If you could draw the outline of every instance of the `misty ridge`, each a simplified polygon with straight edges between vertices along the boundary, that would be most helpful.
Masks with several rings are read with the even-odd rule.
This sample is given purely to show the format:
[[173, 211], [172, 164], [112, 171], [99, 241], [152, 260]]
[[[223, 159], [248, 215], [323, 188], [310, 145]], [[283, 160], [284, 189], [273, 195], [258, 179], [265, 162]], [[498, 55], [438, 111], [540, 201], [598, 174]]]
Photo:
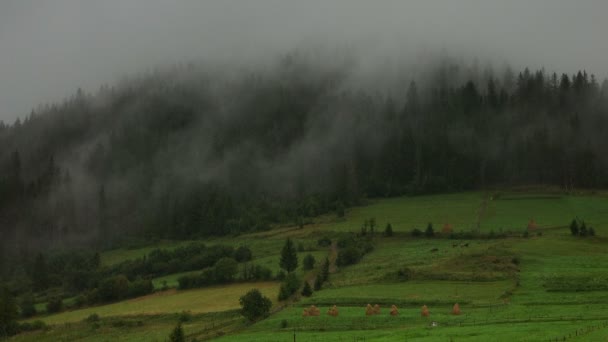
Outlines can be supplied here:
[[0, 246], [5, 253], [90, 243], [109, 248], [131, 237], [190, 238], [264, 230], [275, 224], [298, 224], [318, 215], [365, 203], [366, 198], [446, 192], [532, 184], [554, 185], [567, 190], [575, 188], [600, 188], [608, 186], [608, 162], [604, 152], [608, 142], [608, 82], [582, 70], [574, 74], [540, 70], [515, 70], [508, 66], [494, 67], [481, 61], [463, 61], [443, 53], [430, 55], [424, 62], [358, 58], [354, 53], [299, 49], [280, 55], [265, 63], [186, 63], [130, 76], [113, 85], [105, 85], [92, 95], [81, 90], [61, 102], [38, 106], [26, 119], [0, 124]]

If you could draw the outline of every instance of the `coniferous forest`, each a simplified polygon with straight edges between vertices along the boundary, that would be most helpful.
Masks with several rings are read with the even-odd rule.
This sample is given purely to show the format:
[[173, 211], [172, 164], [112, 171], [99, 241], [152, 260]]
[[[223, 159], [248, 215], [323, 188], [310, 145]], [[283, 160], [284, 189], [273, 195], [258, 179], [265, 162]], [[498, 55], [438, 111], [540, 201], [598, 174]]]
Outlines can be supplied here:
[[342, 62], [324, 63], [294, 52], [269, 65], [249, 68], [191, 64], [142, 73], [90, 94], [80, 90], [61, 102], [37, 106], [25, 120], [0, 124], [0, 244], [2, 272], [10, 272], [11, 259], [33, 260], [38, 251], [75, 244], [109, 248], [131, 238], [187, 238], [224, 235], [267, 229], [274, 224], [296, 224], [323, 213], [340, 212], [369, 198], [481, 189], [534, 184], [552, 185], [563, 189], [608, 187], [608, 163], [603, 151], [608, 142], [608, 83], [582, 70], [573, 74], [542, 70], [482, 67], [445, 58], [414, 73], [408, 67], [361, 77], [356, 62], [346, 57]]

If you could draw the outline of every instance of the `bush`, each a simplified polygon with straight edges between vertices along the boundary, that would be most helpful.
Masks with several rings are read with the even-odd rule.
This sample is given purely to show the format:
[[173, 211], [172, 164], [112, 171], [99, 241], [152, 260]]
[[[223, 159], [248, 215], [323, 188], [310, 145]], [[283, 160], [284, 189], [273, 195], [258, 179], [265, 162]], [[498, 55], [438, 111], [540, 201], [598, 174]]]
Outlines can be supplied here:
[[128, 293], [128, 297], [132, 298], [134, 297], [143, 296], [149, 294], [153, 292], [154, 288], [152, 281], [148, 279], [137, 279], [129, 284]]
[[229, 258], [223, 258], [218, 260], [214, 267], [214, 277], [216, 282], [220, 283], [224, 283], [229, 282], [233, 280], [238, 271], [238, 264], [235, 259]]
[[61, 311], [63, 307], [63, 302], [61, 297], [54, 297], [49, 299], [46, 305], [46, 309], [47, 313], [56, 313]]
[[40, 320], [35, 320], [37, 321], [30, 322], [26, 322], [19, 324], [18, 330], [21, 332], [27, 332], [39, 330], [44, 330], [48, 328], [48, 326], [44, 322]]
[[422, 231], [420, 229], [416, 228], [414, 228], [411, 233], [412, 236], [414, 237], [418, 237], [422, 236]]
[[21, 316], [25, 318], [28, 318], [33, 316], [37, 313], [32, 297], [28, 295], [22, 299], [20, 305], [19, 304]]
[[250, 321], [254, 321], [261, 318], [267, 317], [270, 311], [272, 304], [270, 299], [262, 295], [258, 289], [252, 289], [240, 298], [241, 314]]
[[315, 259], [313, 255], [309, 254], [304, 258], [303, 263], [303, 269], [306, 270], [312, 270], [314, 267], [315, 263]]
[[357, 248], [353, 246], [349, 247], [339, 251], [338, 256], [336, 261], [337, 265], [342, 267], [343, 266], [351, 265], [356, 263], [361, 259], [362, 255], [361, 251]]
[[320, 239], [319, 239], [317, 243], [318, 243], [318, 246], [323, 247], [329, 247], [331, 244], [331, 239], [327, 238], [329, 237], [324, 237]]
[[95, 313], [91, 314], [85, 319], [85, 322], [91, 323], [98, 322], [100, 319], [99, 315]]
[[183, 322], [181, 323], [187, 322], [192, 320], [192, 315], [190, 311], [182, 311], [179, 316], [179, 322]]
[[247, 247], [243, 246], [239, 246], [236, 250], [234, 254], [234, 257], [237, 262], [244, 262], [252, 260], [253, 254], [252, 256], [252, 251]]
[[129, 291], [129, 282], [126, 276], [122, 275], [118, 275], [113, 277], [102, 280], [99, 287], [99, 295], [102, 301], [110, 301], [122, 299], [128, 297]]

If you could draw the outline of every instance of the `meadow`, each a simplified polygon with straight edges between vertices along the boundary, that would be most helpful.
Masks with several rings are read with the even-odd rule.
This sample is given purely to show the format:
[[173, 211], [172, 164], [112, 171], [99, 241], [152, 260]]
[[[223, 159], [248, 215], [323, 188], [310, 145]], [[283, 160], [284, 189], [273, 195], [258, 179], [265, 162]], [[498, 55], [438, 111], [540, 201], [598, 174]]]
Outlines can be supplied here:
[[[602, 193], [571, 194], [512, 191], [499, 193], [478, 192], [371, 200], [364, 206], [348, 209], [344, 218], [328, 215], [315, 218], [301, 229], [295, 226], [201, 242], [209, 244], [247, 245], [254, 253], [253, 263], [263, 265], [277, 273], [281, 247], [288, 236], [300, 247], [299, 260], [310, 253], [319, 261], [332, 254], [331, 248], [317, 246], [317, 240], [323, 237], [335, 239], [345, 233], [359, 233], [362, 223], [369, 218], [375, 218], [377, 225], [373, 239], [374, 248], [356, 264], [335, 269], [321, 291], [288, 303], [276, 302], [279, 282], [246, 283], [184, 291], [173, 289], [126, 301], [35, 318], [52, 325], [48, 331], [18, 335], [16, 341], [72, 340], [70, 336], [87, 341], [123, 340], [128, 341], [163, 341], [176, 323], [181, 312], [189, 311], [193, 319], [183, 325], [186, 337], [199, 340], [217, 338], [221, 341], [291, 341], [295, 332], [298, 341], [432, 341], [602, 341], [608, 339], [608, 292], [603, 287], [608, 259], [608, 198]], [[256, 287], [276, 303], [271, 316], [252, 325], [238, 315], [238, 299], [248, 289]], [[192, 241], [164, 241], [155, 246], [108, 251], [102, 254], [103, 263], [110, 264], [142, 256], [155, 247], [172, 248]], [[480, 231], [484, 236], [470, 239], [455, 239], [444, 233], [432, 238], [411, 236], [413, 228], [424, 230], [430, 221], [439, 233], [444, 224], [450, 224], [456, 232]], [[595, 228], [597, 236], [572, 236], [568, 226], [575, 216]], [[180, 273], [154, 279], [155, 288], [176, 286]], [[321, 317], [302, 317], [302, 309], [314, 304], [321, 309]], [[366, 304], [381, 304], [381, 315], [365, 316]], [[101, 317], [100, 327], [94, 329], [84, 320], [94, 312]], [[387, 223], [391, 223], [395, 234], [391, 238], [381, 235]], [[327, 309], [337, 304], [339, 317], [326, 316]], [[297, 274], [308, 279], [313, 279], [316, 271], [306, 272], [300, 268]], [[400, 313], [396, 318], [387, 314], [391, 305], [397, 305]], [[452, 315], [450, 311], [455, 303], [460, 303], [462, 315]], [[420, 317], [421, 305], [429, 306], [430, 317]], [[488, 233], [513, 232], [505, 237], [493, 237]], [[136, 323], [114, 324], [113, 320], [135, 320]], [[526, 229], [532, 219], [538, 224], [534, 230]]]

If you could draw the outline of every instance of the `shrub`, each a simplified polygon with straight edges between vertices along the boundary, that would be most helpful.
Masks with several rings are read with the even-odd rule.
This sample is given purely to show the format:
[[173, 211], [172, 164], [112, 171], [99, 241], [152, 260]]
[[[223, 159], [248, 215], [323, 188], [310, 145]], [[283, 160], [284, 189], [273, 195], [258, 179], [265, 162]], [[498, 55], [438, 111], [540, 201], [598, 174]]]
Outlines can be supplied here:
[[288, 321], [285, 319], [284, 318], [281, 322], [280, 326], [283, 330], [284, 329], [288, 327]]
[[237, 262], [244, 262], [252, 260], [252, 256], [253, 258], [252, 252], [249, 248], [244, 246], [240, 246], [235, 250], [234, 257]]
[[595, 236], [595, 231], [593, 227], [589, 227], [588, 231], [588, 235], [591, 236]]
[[84, 319], [84, 321], [89, 323], [98, 322], [100, 319], [99, 315], [95, 313], [93, 313], [88, 316], [88, 317]]
[[49, 299], [46, 305], [46, 309], [48, 313], [55, 313], [61, 311], [63, 307], [63, 302], [61, 297], [54, 297]]
[[232, 258], [226, 258], [226, 257], [217, 261], [214, 267], [214, 276], [215, 280], [219, 283], [231, 282], [238, 271], [238, 263]]
[[149, 294], [153, 292], [154, 288], [152, 281], [148, 279], [137, 279], [129, 284], [128, 292], [128, 296], [132, 298], [133, 297], [143, 296]]
[[179, 315], [178, 321], [183, 323], [192, 320], [192, 315], [190, 311], [182, 311]]
[[252, 289], [240, 298], [241, 314], [250, 321], [254, 321], [260, 318], [264, 318], [269, 314], [272, 303], [270, 299], [262, 295], [258, 289]]
[[22, 299], [19, 306], [20, 308], [20, 312], [22, 317], [27, 318], [34, 316], [37, 313], [32, 297], [28, 295]]
[[126, 276], [122, 275], [112, 277], [102, 280], [99, 287], [99, 295], [102, 301], [107, 301], [118, 300], [127, 297], [129, 293], [129, 282]]
[[422, 236], [422, 231], [420, 229], [416, 228], [414, 228], [411, 233], [412, 236], [414, 237], [418, 237]]
[[303, 269], [306, 270], [310, 270], [314, 268], [315, 263], [315, 259], [313, 255], [309, 254], [304, 258], [303, 263]]
[[329, 237], [324, 237], [320, 239], [319, 239], [317, 243], [318, 243], [318, 246], [323, 247], [329, 247], [331, 244], [331, 239], [327, 238]]
[[339, 251], [338, 256], [336, 262], [338, 266], [344, 266], [351, 265], [357, 263], [361, 259], [362, 255], [361, 251], [357, 247], [351, 246]]

